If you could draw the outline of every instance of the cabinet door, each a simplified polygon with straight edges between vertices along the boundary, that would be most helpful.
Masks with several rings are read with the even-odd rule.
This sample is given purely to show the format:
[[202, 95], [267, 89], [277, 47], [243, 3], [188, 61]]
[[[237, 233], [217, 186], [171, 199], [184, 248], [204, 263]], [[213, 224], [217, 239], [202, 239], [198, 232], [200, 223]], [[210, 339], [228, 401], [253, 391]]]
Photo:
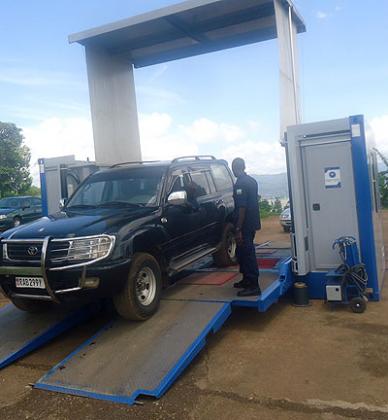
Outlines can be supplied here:
[[309, 145], [303, 147], [302, 156], [305, 175], [305, 190], [309, 230], [309, 246], [311, 258], [311, 267], [316, 270], [330, 269], [338, 266], [341, 262], [337, 250], [332, 249], [333, 242], [341, 236], [352, 236], [359, 240], [354, 183], [351, 145], [349, 141], [338, 142], [339, 143]]

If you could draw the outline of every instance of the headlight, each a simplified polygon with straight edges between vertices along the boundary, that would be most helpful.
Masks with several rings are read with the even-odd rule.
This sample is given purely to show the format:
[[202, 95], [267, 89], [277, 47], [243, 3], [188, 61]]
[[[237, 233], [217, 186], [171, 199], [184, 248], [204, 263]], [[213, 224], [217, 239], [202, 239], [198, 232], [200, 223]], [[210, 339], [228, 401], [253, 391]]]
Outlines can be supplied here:
[[7, 215], [0, 215], [0, 220], [3, 220], [7, 218]]
[[69, 260], [88, 260], [101, 259], [106, 257], [109, 255], [113, 248], [115, 240], [115, 236], [101, 235], [103, 236], [75, 239], [70, 241], [70, 246], [68, 252], [68, 256]]

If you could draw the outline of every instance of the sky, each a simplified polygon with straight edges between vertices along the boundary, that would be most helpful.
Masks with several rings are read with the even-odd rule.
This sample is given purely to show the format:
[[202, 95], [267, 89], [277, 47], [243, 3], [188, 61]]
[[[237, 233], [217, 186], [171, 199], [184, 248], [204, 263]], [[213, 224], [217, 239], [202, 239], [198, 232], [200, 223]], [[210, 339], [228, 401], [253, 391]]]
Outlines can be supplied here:
[[[279, 143], [279, 121], [278, 52], [276, 40], [186, 59], [136, 70], [137, 99], [140, 122], [142, 155], [144, 159], [167, 159], [186, 154], [212, 154], [230, 160], [237, 156], [245, 158], [250, 172], [258, 175], [285, 172], [284, 152]], [[170, 0], [20, 0], [1, 0], [0, 47], [0, 121], [14, 123], [21, 128], [32, 153], [31, 163], [34, 181], [38, 182], [36, 162], [38, 158], [73, 154], [79, 159], [94, 158], [93, 142], [84, 51], [81, 45], [68, 43], [67, 38], [69, 34], [179, 2]], [[378, 147], [388, 154], [388, 0], [295, 0], [295, 5], [307, 24], [307, 32], [298, 36], [303, 123], [343, 117], [355, 114], [364, 114], [372, 127]]]

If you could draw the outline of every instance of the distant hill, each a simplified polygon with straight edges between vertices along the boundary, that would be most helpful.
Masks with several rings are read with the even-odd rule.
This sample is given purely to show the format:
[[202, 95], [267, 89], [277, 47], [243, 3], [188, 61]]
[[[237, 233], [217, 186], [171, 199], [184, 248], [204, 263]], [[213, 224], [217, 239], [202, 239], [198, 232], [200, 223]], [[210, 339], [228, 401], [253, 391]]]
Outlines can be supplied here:
[[288, 197], [288, 188], [287, 173], [279, 173], [281, 174], [267, 175], [252, 175], [253, 178], [255, 178], [259, 185], [259, 193], [262, 197], [266, 199], [281, 198]]

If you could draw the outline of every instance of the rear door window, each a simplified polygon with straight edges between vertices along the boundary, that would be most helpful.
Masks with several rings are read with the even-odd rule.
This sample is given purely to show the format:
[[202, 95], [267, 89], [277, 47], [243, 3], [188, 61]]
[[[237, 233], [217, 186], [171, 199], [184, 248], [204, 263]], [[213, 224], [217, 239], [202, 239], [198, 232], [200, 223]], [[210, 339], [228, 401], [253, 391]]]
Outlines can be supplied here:
[[231, 190], [233, 189], [233, 181], [231, 176], [228, 170], [224, 165], [220, 164], [216, 165], [217, 164], [212, 164], [211, 167], [212, 172], [215, 184], [218, 191]]
[[216, 192], [217, 190], [213, 176], [210, 169], [206, 171], [205, 174], [207, 178], [208, 183], [210, 187], [210, 191], [212, 194]]
[[30, 208], [31, 206], [31, 200], [29, 199], [23, 199], [21, 202], [21, 207], [24, 208]]
[[210, 188], [205, 172], [201, 171], [197, 171], [195, 172], [191, 172], [190, 174], [191, 180], [190, 191], [192, 195], [196, 198], [210, 194]]

